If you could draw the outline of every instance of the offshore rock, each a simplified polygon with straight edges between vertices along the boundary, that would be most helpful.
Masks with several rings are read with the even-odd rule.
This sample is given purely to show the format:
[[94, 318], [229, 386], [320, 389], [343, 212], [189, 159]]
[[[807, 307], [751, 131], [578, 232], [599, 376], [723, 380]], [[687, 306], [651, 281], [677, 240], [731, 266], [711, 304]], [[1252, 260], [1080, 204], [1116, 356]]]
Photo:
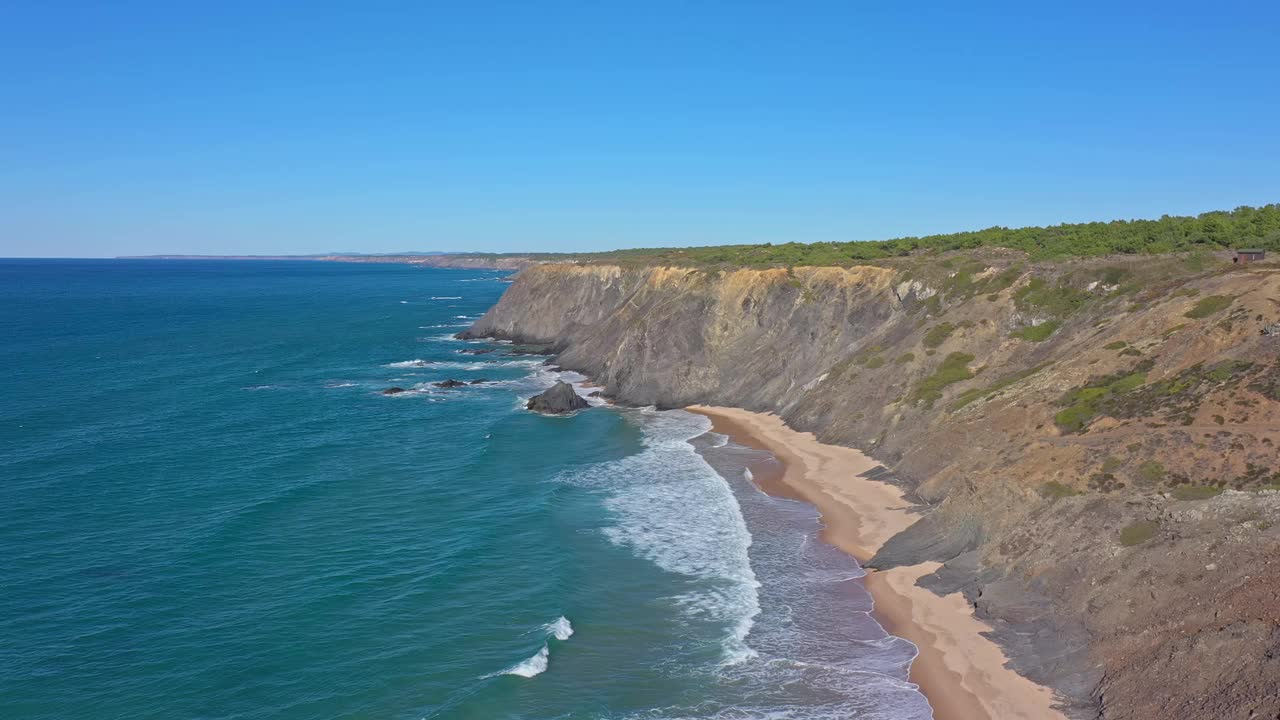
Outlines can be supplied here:
[[526, 405], [528, 409], [545, 414], [564, 414], [589, 407], [589, 403], [578, 395], [571, 385], [559, 380], [553, 387], [531, 398]]

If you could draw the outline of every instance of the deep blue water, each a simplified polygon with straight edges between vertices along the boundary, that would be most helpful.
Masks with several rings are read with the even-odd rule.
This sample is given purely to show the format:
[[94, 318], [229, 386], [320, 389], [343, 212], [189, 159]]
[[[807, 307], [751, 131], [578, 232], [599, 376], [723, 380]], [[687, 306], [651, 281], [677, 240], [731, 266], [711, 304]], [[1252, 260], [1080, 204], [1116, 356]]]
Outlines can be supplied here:
[[[598, 407], [561, 420], [529, 414], [519, 404], [557, 377], [538, 357], [511, 354], [513, 347], [451, 339], [505, 290], [501, 273], [307, 262], [123, 261], [0, 261], [0, 718], [283, 718], [926, 718], [929, 706], [904, 677], [914, 648], [874, 625], [855, 562], [815, 540], [817, 516], [809, 506], [761, 495], [742, 471], [760, 455], [709, 433], [705, 419], [683, 412]], [[429, 385], [448, 378], [490, 381], [450, 391]], [[399, 396], [379, 394], [392, 384], [410, 389]]]

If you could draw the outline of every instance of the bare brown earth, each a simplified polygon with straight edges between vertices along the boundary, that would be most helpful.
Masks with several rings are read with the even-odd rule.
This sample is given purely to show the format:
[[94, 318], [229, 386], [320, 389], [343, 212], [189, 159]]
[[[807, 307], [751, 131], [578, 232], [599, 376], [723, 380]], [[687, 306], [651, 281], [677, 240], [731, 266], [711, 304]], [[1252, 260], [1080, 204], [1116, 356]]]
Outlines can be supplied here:
[[1013, 251], [987, 251], [980, 254], [918, 257], [876, 266], [763, 270], [546, 264], [525, 269], [502, 299], [468, 334], [555, 344], [562, 366], [586, 372], [621, 402], [676, 407], [699, 403], [773, 413], [824, 442], [860, 448], [885, 465], [913, 498], [932, 507], [922, 520], [888, 541], [868, 564], [881, 569], [942, 562], [918, 583], [938, 593], [962, 592], [1021, 674], [1054, 688], [1071, 715], [1108, 718], [1280, 718], [1280, 384], [1280, 336], [1261, 333], [1280, 319], [1280, 268], [1267, 262], [1238, 268], [1213, 257], [1131, 257], [1034, 264]]

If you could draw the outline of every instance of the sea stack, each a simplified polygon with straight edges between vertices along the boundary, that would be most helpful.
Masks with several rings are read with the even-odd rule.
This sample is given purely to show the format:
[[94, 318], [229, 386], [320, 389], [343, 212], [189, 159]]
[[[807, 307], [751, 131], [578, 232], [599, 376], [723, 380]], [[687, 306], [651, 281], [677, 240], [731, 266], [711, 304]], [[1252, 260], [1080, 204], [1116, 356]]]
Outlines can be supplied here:
[[554, 386], [530, 399], [525, 407], [531, 410], [545, 414], [564, 414], [589, 407], [589, 403], [577, 394], [571, 385], [559, 380]]

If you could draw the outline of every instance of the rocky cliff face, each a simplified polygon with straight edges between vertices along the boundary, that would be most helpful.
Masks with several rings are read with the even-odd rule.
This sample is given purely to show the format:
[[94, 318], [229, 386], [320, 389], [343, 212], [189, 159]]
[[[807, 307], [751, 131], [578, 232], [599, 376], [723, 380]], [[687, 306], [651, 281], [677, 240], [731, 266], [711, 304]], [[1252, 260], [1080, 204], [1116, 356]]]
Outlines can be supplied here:
[[1077, 715], [1110, 718], [1193, 717], [1248, 718], [1280, 715], [1280, 486], [1280, 338], [1261, 332], [1280, 318], [1280, 267], [1232, 268], [1213, 258], [1163, 257], [1035, 265], [1010, 252], [994, 253], [907, 260], [875, 267], [711, 271], [692, 268], [544, 265], [526, 268], [498, 304], [464, 334], [555, 345], [562, 366], [587, 372], [622, 402], [673, 407], [700, 402], [774, 413], [827, 442], [856, 446], [879, 458], [933, 510], [871, 561], [882, 567], [937, 559], [946, 565], [921, 583], [940, 592], [964, 591], [1025, 675], [1056, 688]]

